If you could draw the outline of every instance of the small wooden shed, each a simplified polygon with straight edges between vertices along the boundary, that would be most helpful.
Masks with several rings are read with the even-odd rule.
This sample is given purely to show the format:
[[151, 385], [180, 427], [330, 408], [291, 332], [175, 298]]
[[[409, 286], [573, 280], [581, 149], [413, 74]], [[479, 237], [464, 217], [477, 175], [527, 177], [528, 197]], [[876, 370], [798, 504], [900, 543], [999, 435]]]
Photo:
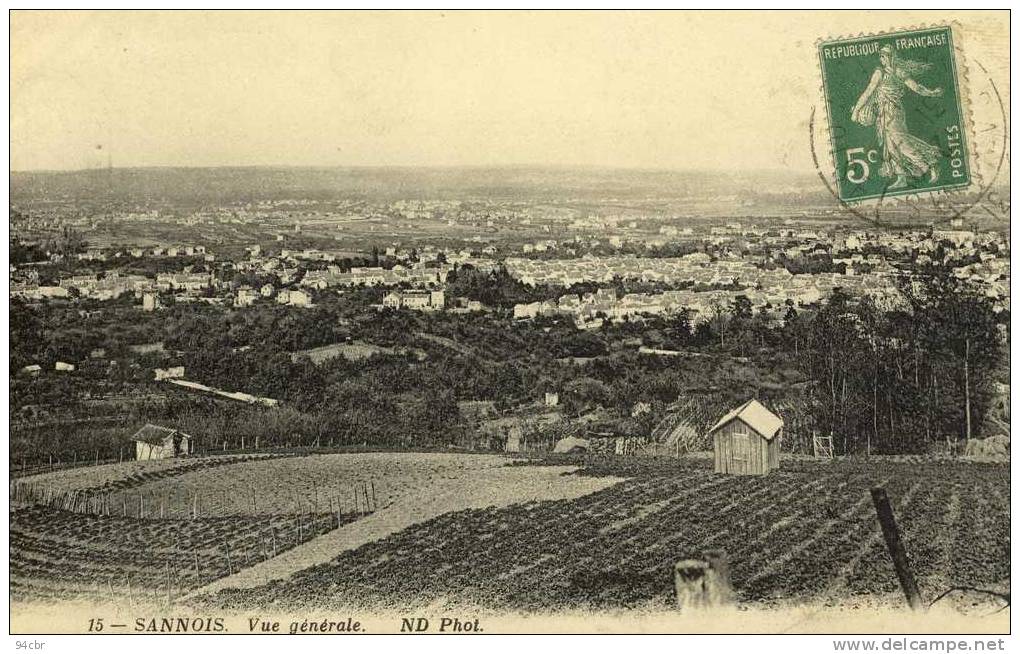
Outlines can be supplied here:
[[149, 460], [171, 458], [191, 454], [193, 446], [193, 440], [191, 436], [177, 430], [150, 424], [147, 424], [132, 436], [136, 446], [136, 460]]
[[714, 447], [714, 470], [718, 473], [749, 475], [764, 475], [779, 467], [779, 448], [784, 424], [782, 419], [754, 398], [722, 417], [709, 431]]

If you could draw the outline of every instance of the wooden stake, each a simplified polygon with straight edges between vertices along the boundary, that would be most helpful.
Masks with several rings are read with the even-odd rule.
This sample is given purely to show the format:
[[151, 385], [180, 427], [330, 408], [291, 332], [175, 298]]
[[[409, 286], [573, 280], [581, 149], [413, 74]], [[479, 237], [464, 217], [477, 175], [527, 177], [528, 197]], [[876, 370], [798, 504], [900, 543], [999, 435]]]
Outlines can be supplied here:
[[920, 611], [924, 609], [923, 602], [919, 591], [905, 550], [903, 546], [888, 497], [884, 487], [871, 488], [871, 495], [886, 544], [892, 559], [899, 582], [911, 609], [915, 611]]
[[731, 595], [731, 591], [719, 571], [707, 561], [697, 560], [684, 560], [676, 563], [674, 567], [674, 577], [677, 605], [679, 609], [702, 609], [717, 606], [727, 601]]
[[713, 549], [705, 551], [705, 557], [706, 561], [709, 565], [710, 569], [714, 570], [717, 578], [719, 595], [718, 599], [720, 603], [729, 603], [732, 598], [732, 590], [728, 560], [726, 553], [720, 549]]

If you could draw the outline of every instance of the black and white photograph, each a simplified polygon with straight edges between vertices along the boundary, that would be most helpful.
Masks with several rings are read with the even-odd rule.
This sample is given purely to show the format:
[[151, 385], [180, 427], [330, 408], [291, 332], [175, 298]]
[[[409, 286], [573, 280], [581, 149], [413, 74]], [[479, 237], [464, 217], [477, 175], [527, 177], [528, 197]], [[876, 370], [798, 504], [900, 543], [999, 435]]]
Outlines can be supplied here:
[[892, 643], [891, 634], [969, 634], [971, 651], [997, 650], [1010, 630], [1011, 523], [1010, 444], [1010, 11], [818, 10], [10, 10], [9, 15], [9, 632], [14, 635], [709, 634], [874, 634], [874, 640], [832, 638], [822, 649], [938, 649], [945, 641]]

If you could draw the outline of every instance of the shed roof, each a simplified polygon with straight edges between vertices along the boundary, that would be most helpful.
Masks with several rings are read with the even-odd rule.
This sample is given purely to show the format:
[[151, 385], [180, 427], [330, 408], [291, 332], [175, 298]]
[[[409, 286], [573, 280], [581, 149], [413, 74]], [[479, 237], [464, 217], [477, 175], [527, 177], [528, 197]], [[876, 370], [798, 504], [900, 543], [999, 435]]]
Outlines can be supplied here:
[[178, 431], [178, 430], [150, 424], [146, 424], [134, 434], [133, 441], [140, 441], [152, 444], [161, 444], [169, 437], [179, 434], [183, 437], [191, 438], [188, 435]]
[[749, 426], [768, 440], [772, 440], [784, 424], [783, 420], [754, 398], [724, 415], [708, 432], [713, 433], [733, 420], [739, 418]]

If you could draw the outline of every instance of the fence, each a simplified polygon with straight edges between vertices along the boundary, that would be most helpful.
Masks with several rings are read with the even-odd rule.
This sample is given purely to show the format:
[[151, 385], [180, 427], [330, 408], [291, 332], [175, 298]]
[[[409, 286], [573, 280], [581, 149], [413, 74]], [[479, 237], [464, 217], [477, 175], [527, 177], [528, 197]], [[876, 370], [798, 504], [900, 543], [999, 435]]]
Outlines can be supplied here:
[[11, 477], [21, 477], [61, 470], [116, 463], [134, 459], [132, 451], [126, 454], [125, 448], [121, 448], [119, 452], [115, 455], [108, 452], [102, 452], [102, 457], [99, 449], [79, 456], [77, 452], [72, 452], [66, 461], [49, 454], [46, 460], [39, 459], [29, 460], [24, 454], [18, 459], [11, 458], [9, 471]]
[[[109, 487], [63, 490], [44, 481], [15, 479], [8, 484], [12, 503], [11, 528], [11, 596], [29, 599], [66, 597], [76, 594], [95, 599], [172, 605], [177, 597], [272, 557], [377, 510], [376, 485], [371, 481], [323, 486], [313, 483], [300, 498], [292, 492], [294, 512], [266, 511], [269, 505], [251, 484], [248, 493], [172, 492], [153, 492]], [[37, 578], [38, 561], [51, 557], [55, 540], [59, 543], [59, 568], [65, 572], [58, 587]], [[243, 513], [230, 512], [223, 500], [229, 496], [235, 509], [240, 503]], [[77, 515], [100, 516], [101, 523], [80, 520]], [[129, 545], [142, 539], [147, 545], [140, 548]]]
[[[107, 488], [59, 490], [45, 483], [11, 480], [10, 485], [10, 497], [13, 502], [21, 504], [37, 504], [81, 514], [149, 519], [216, 517], [241, 514], [246, 514], [247, 502], [251, 502], [251, 515], [258, 515], [259, 497], [253, 484], [249, 486], [250, 493], [244, 496], [233, 494], [229, 500], [225, 493], [203, 493], [196, 491], [175, 492], [165, 491], [159, 493]], [[335, 514], [339, 522], [347, 514], [362, 515], [377, 511], [377, 496], [374, 481], [363, 481], [351, 484], [338, 484], [329, 488], [312, 483], [312, 499], [302, 498], [291, 491], [290, 496], [298, 514]], [[242, 511], [226, 511], [227, 504], [237, 505], [239, 499], [242, 503]]]

